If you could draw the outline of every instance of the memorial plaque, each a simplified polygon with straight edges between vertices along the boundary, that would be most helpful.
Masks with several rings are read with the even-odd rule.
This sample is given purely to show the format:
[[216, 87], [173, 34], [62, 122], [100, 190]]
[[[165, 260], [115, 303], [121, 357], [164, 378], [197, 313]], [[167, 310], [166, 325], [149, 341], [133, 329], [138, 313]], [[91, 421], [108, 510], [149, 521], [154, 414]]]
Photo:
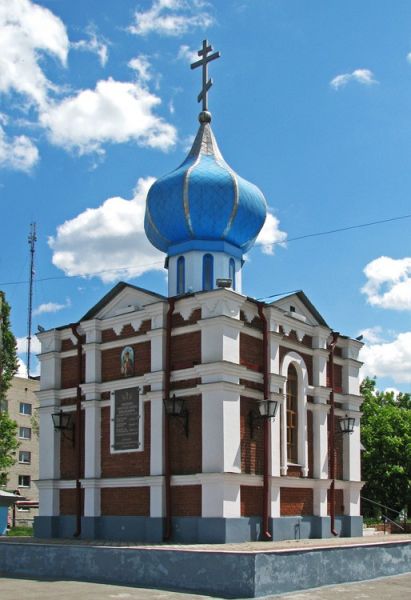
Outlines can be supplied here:
[[114, 400], [114, 442], [113, 446], [115, 450], [131, 450], [140, 447], [139, 431], [140, 409], [139, 393], [140, 389], [137, 387], [123, 390], [116, 390]]

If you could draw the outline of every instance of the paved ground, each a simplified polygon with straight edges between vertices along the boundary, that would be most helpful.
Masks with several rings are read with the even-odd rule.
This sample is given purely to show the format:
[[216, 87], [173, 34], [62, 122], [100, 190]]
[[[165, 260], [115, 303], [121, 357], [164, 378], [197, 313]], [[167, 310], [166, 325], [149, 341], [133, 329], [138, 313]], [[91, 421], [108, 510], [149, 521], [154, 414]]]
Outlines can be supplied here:
[[[103, 600], [107, 599], [130, 600], [207, 600], [211, 597], [163, 591], [69, 581], [45, 581], [22, 579], [0, 578], [0, 600], [14, 600], [18, 599], [31, 600]], [[264, 599], [281, 597], [289, 600], [335, 600], [337, 596], [339, 600], [411, 600], [411, 573], [374, 580], [372, 581], [319, 588], [313, 590], [279, 596], [271, 596]]]
[[142, 548], [147, 549], [151, 548], [168, 550], [170, 549], [196, 551], [237, 552], [266, 552], [302, 549], [309, 549], [327, 547], [344, 546], [407, 541], [411, 541], [411, 534], [384, 534], [380, 532], [375, 535], [367, 537], [312, 539], [291, 540], [271, 542], [252, 542], [217, 544], [174, 544], [170, 543], [154, 544], [147, 544], [132, 542], [124, 542], [104, 540], [80, 540], [71, 538], [63, 539], [41, 539], [30, 537], [0, 536], [0, 543], [12, 543], [74, 545], [119, 547], [126, 548]]

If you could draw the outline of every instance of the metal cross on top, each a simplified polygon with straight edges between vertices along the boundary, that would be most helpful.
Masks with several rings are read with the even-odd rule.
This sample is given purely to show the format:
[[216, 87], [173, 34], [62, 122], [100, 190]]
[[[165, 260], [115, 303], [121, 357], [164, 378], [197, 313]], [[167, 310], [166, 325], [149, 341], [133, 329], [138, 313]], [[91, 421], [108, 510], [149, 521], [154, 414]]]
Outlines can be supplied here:
[[207, 100], [208, 100], [207, 94], [213, 83], [212, 78], [208, 79], [208, 63], [220, 57], [220, 52], [216, 52], [210, 55], [207, 54], [213, 50], [212, 45], [208, 45], [208, 41], [204, 40], [202, 44], [202, 48], [197, 52], [201, 59], [191, 64], [191, 69], [194, 69], [202, 65], [202, 90], [198, 96], [198, 102], [202, 101], [202, 110], [207, 112], [208, 108]]

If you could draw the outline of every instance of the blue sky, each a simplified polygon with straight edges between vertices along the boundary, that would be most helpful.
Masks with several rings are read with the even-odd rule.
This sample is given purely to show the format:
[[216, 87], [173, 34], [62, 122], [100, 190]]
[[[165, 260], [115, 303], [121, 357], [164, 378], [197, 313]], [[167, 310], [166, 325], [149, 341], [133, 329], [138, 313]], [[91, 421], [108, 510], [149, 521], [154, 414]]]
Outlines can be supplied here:
[[411, 5], [409, 1], [265, 0], [121, 0], [85, 0], [78, 2], [67, 0], [0, 0], [0, 180], [1, 224], [0, 284], [12, 306], [12, 323], [24, 360], [24, 338], [27, 334], [27, 282], [29, 268], [28, 235], [31, 220], [37, 222], [36, 275], [33, 324], [49, 328], [77, 320], [120, 279], [164, 294], [167, 288], [162, 255], [150, 246], [143, 233], [144, 197], [151, 180], [175, 168], [183, 159], [198, 126], [200, 74], [188, 66], [205, 37], [222, 56], [209, 67], [214, 81], [209, 100], [213, 129], [224, 157], [237, 172], [263, 189], [271, 212], [260, 242], [249, 254], [243, 275], [243, 292], [258, 298], [302, 288], [330, 325], [348, 336], [364, 335], [366, 374], [377, 375], [379, 388], [392, 387], [405, 391], [411, 389], [411, 279], [410, 218], [293, 241], [303, 235], [411, 215]]

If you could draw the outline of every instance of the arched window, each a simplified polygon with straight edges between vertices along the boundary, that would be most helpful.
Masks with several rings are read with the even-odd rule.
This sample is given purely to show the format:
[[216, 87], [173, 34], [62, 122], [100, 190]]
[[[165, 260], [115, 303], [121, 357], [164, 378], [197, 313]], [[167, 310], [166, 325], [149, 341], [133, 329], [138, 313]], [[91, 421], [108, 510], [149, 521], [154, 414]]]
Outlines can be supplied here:
[[177, 295], [180, 295], [185, 293], [185, 258], [182, 256], [180, 256], [177, 261]]
[[229, 277], [231, 280], [231, 286], [234, 291], [236, 289], [236, 285], [235, 276], [236, 275], [235, 270], [235, 262], [233, 258], [230, 258], [229, 263]]
[[205, 254], [203, 257], [203, 290], [208, 291], [213, 289], [213, 266], [214, 260], [212, 254]]
[[294, 366], [290, 363], [287, 374], [287, 392], [286, 415], [287, 460], [290, 463], [298, 463], [298, 377], [297, 372]]

